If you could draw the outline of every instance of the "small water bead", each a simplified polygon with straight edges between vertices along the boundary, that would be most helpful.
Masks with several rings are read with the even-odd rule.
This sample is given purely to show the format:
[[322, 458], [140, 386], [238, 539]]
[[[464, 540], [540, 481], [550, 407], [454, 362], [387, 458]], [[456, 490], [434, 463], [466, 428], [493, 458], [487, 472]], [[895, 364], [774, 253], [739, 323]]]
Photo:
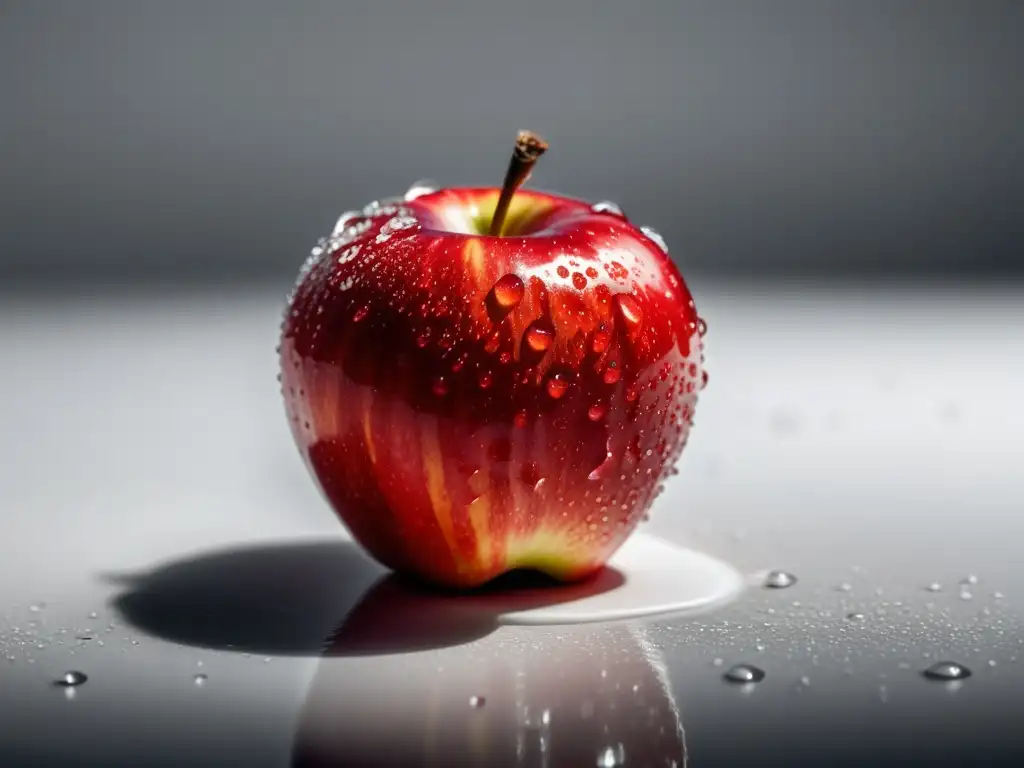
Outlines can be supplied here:
[[836, 586], [836, 591], [846, 593], [851, 592], [853, 588], [851, 584], [847, 582], [844, 582]]
[[621, 377], [621, 373], [618, 367], [614, 364], [606, 368], [603, 374], [603, 379], [606, 384], [611, 385], [617, 383]]
[[767, 574], [763, 583], [763, 587], [774, 589], [783, 589], [794, 585], [797, 581], [797, 577], [789, 572], [778, 570], [772, 570]]
[[369, 312], [369, 307], [364, 305], [358, 309], [355, 313], [352, 318], [353, 322], [358, 323], [365, 319]]
[[477, 696], [475, 695], [470, 697], [469, 702], [470, 706], [474, 708], [481, 708], [485, 706], [486, 702], [486, 698], [482, 696]]
[[559, 277], [563, 278], [568, 278], [570, 274], [569, 270], [565, 266], [562, 265], [558, 266], [556, 271]]
[[586, 268], [585, 272], [587, 277], [591, 279], [596, 279], [599, 277], [599, 273], [595, 267], [591, 266]]
[[548, 350], [554, 341], [555, 334], [555, 330], [550, 321], [543, 319], [538, 319], [531, 323], [526, 330], [524, 334], [524, 338], [528, 346], [535, 352], [542, 353]]
[[76, 687], [82, 685], [88, 680], [88, 676], [84, 673], [76, 670], [72, 670], [66, 672], [54, 681], [55, 685], [63, 687]]
[[569, 387], [569, 383], [564, 374], [560, 373], [556, 373], [548, 379], [546, 387], [549, 396], [556, 400], [562, 398], [567, 392]]
[[936, 593], [942, 591], [942, 585], [937, 582], [933, 582], [926, 586], [926, 590], [930, 592]]
[[865, 618], [865, 614], [858, 612], [854, 612], [847, 614], [846, 618], [851, 621], [863, 621]]
[[707, 332], [707, 323], [703, 318], [699, 317], [697, 319], [697, 326], [698, 332], [701, 337], [705, 336]]
[[664, 254], [668, 254], [669, 250], [666, 242], [660, 233], [651, 227], [641, 226], [640, 229], [643, 234], [657, 244]]
[[595, 403], [588, 411], [588, 418], [592, 421], [600, 421], [605, 415], [607, 411], [607, 406], [602, 403]]
[[726, 671], [723, 676], [726, 681], [734, 683], [757, 683], [764, 679], [766, 673], [756, 666], [748, 664], [737, 664]]
[[625, 218], [625, 215], [620, 206], [611, 201], [601, 201], [591, 206], [591, 211], [600, 214], [609, 214]]
[[979, 584], [979, 579], [975, 574], [970, 574], [961, 579], [960, 583], [963, 585], [968, 585], [973, 586]]
[[422, 196], [436, 192], [439, 187], [433, 180], [427, 179], [422, 179], [413, 183], [404, 195], [404, 201], [410, 202]]
[[958, 663], [950, 661], [939, 661], [934, 664], [923, 671], [923, 676], [931, 680], [950, 681], [962, 680], [971, 676], [972, 672], [966, 667]]
[[193, 676], [193, 684], [197, 687], [204, 687], [208, 680], [208, 676], [204, 673], [198, 673]]
[[584, 290], [587, 286], [588, 282], [586, 277], [582, 273], [578, 272], [574, 272], [572, 275], [572, 280], [574, 287], [578, 290]]
[[523, 298], [525, 287], [521, 278], [514, 274], [507, 274], [498, 280], [492, 288], [492, 294], [497, 305], [503, 309], [510, 310], [519, 304]]

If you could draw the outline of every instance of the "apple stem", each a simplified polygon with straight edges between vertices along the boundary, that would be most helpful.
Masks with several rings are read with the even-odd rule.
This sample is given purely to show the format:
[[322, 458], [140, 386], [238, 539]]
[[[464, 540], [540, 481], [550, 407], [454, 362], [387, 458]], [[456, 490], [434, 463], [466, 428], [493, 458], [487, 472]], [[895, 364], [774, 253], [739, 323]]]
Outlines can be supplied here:
[[489, 235], [500, 236], [514, 194], [529, 177], [534, 165], [538, 159], [548, 148], [548, 144], [538, 135], [529, 131], [520, 131], [517, 136], [513, 153], [506, 174], [499, 199], [490, 224]]

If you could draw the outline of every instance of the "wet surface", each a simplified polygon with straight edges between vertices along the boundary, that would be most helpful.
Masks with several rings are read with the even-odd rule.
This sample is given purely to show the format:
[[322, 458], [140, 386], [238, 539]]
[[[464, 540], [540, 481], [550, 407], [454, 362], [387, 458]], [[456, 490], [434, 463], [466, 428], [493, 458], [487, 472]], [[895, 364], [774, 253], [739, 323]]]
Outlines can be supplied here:
[[1018, 556], [1024, 491], [1018, 467], [1024, 423], [1016, 402], [1024, 376], [1024, 297], [1007, 292], [855, 293], [720, 291], [693, 286], [708, 324], [710, 386], [702, 397], [692, 442], [643, 531], [724, 557], [748, 575], [752, 586], [734, 603], [701, 615], [571, 627], [498, 626], [492, 613], [451, 607], [446, 597], [420, 597], [347, 545], [295, 456], [274, 381], [278, 297], [200, 297], [143, 301], [4, 302], [0, 314], [0, 351], [8, 362], [2, 382], [0, 593], [0, 762], [5, 765], [689, 765], [1020, 764], [1024, 737], [1015, 726], [1024, 697], [1023, 571]]

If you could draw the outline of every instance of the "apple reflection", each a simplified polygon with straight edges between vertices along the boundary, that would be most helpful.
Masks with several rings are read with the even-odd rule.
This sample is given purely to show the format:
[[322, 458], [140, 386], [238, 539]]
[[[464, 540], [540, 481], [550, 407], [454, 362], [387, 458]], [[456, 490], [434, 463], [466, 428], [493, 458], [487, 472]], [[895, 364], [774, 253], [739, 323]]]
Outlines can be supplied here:
[[[478, 766], [485, 768], [508, 766], [650, 766], [678, 768], [686, 764], [686, 751], [680, 718], [659, 652], [647, 640], [641, 627], [625, 624], [530, 627], [507, 626], [467, 644], [438, 647], [437, 629], [448, 621], [447, 611], [467, 609], [449, 600], [404, 590], [397, 581], [384, 581], [343, 623], [317, 668], [298, 727], [293, 757], [296, 766]], [[414, 638], [426, 619], [433, 642], [421, 644]], [[402, 633], [404, 615], [406, 636], [400, 643], [391, 638]]]

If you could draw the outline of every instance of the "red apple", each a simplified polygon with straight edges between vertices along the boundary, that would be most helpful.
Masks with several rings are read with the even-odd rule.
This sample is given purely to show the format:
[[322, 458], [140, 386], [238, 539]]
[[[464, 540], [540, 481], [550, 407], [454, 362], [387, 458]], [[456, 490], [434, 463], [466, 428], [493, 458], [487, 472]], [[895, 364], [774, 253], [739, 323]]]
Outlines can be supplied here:
[[473, 587], [516, 568], [534, 568], [563, 580], [577, 580], [599, 570], [643, 518], [685, 444], [704, 377], [701, 335], [704, 327], [685, 284], [655, 231], [635, 226], [615, 207], [532, 191], [515, 192], [500, 237], [487, 234], [502, 191], [495, 188], [428, 190], [417, 186], [404, 199], [377, 202], [341, 217], [332, 235], [319, 243], [302, 269], [284, 320], [280, 353], [282, 388], [295, 440], [324, 494], [354, 536], [377, 560], [397, 571], [450, 587]]

